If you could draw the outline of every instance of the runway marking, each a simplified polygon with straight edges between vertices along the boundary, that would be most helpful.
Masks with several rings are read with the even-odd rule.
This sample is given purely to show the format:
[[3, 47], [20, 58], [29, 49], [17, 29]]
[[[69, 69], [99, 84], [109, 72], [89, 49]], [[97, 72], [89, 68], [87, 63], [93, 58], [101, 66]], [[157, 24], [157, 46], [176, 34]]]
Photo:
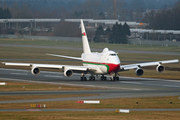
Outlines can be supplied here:
[[38, 81], [26, 80], [28, 79], [24, 80], [20, 79], [4, 78], [0, 78], [1, 81], [1, 79], [4, 80], [9, 80], [18, 81], [30, 83], [36, 83], [43, 84], [41, 83], [46, 84], [61, 85], [75, 86], [80, 87], [87, 87], [94, 88], [109, 89], [114, 89], [129, 90], [134, 90], [139, 91], [142, 89], [132, 88], [128, 88], [114, 87], [100, 86], [91, 85], [77, 84], [62, 83], [52, 82], [44, 82]]
[[64, 74], [60, 72], [55, 72], [45, 71], [41, 71], [41, 73], [45, 73], [56, 74]]
[[26, 73], [11, 73], [9, 74], [18, 75], [29, 75]]
[[50, 75], [44, 75], [45, 77], [49, 77], [58, 78], [62, 78], [62, 76], [58, 76]]
[[150, 78], [146, 78], [132, 77], [128, 77], [120, 76], [120, 78], [124, 78], [128, 79], [126, 78], [138, 80], [150, 81], [148, 80], [154, 81], [158, 81], [156, 80], [161, 81], [165, 81], [172, 82], [176, 82], [180, 83], [180, 80], [174, 80], [162, 79]]
[[29, 70], [16, 69], [12, 69], [0, 68], [0, 70], [12, 71], [16, 71], [17, 73], [17, 71], [24, 72], [29, 72]]
[[180, 88], [180, 86], [176, 86], [170, 85], [164, 85], [162, 86], [169, 87], [176, 87]]
[[141, 84], [143, 83], [133, 82], [125, 82], [121, 81], [121, 83], [134, 84]]

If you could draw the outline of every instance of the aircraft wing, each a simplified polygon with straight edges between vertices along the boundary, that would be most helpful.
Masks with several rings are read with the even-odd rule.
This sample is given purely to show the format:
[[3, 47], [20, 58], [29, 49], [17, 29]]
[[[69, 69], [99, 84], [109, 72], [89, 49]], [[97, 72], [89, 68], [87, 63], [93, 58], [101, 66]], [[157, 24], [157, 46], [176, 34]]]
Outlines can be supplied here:
[[125, 65], [121, 65], [121, 67], [120, 71], [126, 70], [125, 71], [127, 70], [134, 69], [135, 69], [143, 67], [152, 66], [156, 65], [160, 65], [170, 63], [177, 63], [180, 61], [176, 59], [174, 60], [161, 61], [151, 62], [143, 63], [133, 64]]
[[56, 69], [62, 69], [64, 67], [68, 68], [69, 70], [80, 71], [95, 70], [98, 68], [91, 66], [78, 66], [66, 65], [62, 65], [48, 64], [41, 64], [27, 63], [17, 63], [3, 62], [4, 65], [15, 66], [23, 66], [35, 68], [41, 68]]

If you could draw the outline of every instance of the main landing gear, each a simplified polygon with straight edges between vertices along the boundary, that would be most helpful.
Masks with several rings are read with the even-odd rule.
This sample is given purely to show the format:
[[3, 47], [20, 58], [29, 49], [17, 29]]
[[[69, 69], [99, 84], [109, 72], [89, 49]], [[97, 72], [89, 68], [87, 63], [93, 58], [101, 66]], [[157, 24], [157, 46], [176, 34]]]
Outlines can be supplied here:
[[107, 79], [103, 74], [100, 79], [102, 81], [108, 80]]
[[111, 80], [112, 81], [117, 81], [115, 80], [119, 81], [119, 77], [114, 77], [110, 78]]
[[[95, 77], [92, 73], [91, 76], [89, 78], [90, 81], [95, 81]], [[84, 77], [84, 73], [81, 78], [81, 81], [86, 81], [87, 80], [85, 76]]]
[[90, 82], [91, 80], [94, 81], [95, 81], [95, 77], [94, 76], [90, 76], [89, 78]]
[[82, 76], [81, 79], [81, 81], [86, 81], [86, 77]]
[[[111, 81], [119, 81], [119, 78], [116, 73], [114, 77], [112, 75], [110, 78]], [[90, 81], [95, 81], [95, 77], [94, 74], [91, 74], [91, 76], [89, 78]], [[100, 78], [101, 81], [106, 81], [107, 80], [107, 76], [106, 78], [103, 74]], [[86, 81], [87, 79], [84, 75], [83, 73], [80, 79], [82, 81]]]

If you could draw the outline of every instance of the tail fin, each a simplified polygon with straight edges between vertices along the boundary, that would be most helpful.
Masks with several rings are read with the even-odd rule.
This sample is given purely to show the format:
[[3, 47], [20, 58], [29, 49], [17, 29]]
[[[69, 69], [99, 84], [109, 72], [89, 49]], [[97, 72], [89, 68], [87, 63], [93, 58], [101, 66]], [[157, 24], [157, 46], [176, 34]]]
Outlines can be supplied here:
[[89, 48], [89, 43], [87, 37], [87, 36], [84, 25], [82, 18], [81, 20], [81, 26], [82, 38], [83, 48], [83, 52], [86, 54], [91, 53], [90, 46]]

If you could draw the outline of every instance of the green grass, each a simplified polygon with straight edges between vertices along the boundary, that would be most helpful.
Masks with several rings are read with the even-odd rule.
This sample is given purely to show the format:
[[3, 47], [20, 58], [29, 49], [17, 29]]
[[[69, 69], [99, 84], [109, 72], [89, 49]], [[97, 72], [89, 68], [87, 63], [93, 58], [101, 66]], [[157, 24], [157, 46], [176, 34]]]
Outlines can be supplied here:
[[[99, 48], [103, 49], [103, 48], [107, 47], [112, 50], [122, 50], [120, 49], [125, 50], [135, 50], [152, 51], [156, 51], [173, 52], [180, 52], [180, 47], [168, 46], [170, 47], [160, 46], [155, 46], [141, 45], [137, 45], [121, 44], [117, 44], [101, 43], [96, 43], [90, 42], [90, 47], [93, 48]], [[31, 45], [35, 45], [52, 46], [57, 46], [74, 47], [82, 47], [82, 43], [80, 42], [76, 42], [60, 41], [43, 40], [30, 40], [14, 39], [0, 39], [0, 43], [9, 44], [18, 44]]]
[[0, 112], [0, 119], [3, 120], [42, 120], [156, 120], [179, 120], [180, 116], [180, 112], [130, 112], [129, 114], [125, 114], [112, 112], [88, 112], [84, 111], [80, 112], [36, 112], [30, 111], [32, 112]]
[[[49, 109], [121, 109], [135, 109], [142, 108], [140, 109], [147, 108], [156, 108], [160, 109], [172, 108], [180, 108], [180, 101], [178, 98], [178, 96], [174, 96], [170, 97], [153, 97], [135, 98], [129, 98], [103, 99], [100, 100], [100, 104], [78, 104], [77, 101], [62, 101], [48, 102], [44, 102], [26, 103], [15, 103], [5, 104], [1, 104], [0, 109], [24, 109], [22, 108], [30, 109], [30, 104], [45, 104], [47, 105]], [[69, 97], [85, 96], [83, 95], [74, 95], [60, 96], [59, 94], [59, 97]], [[49, 98], [52, 96], [50, 95], [45, 95], [41, 97], [43, 98]], [[11, 96], [12, 99], [17, 99], [18, 96]], [[33, 95], [31, 96], [29, 96], [28, 99], [33, 99]], [[58, 98], [58, 95], [55, 95], [51, 97]], [[92, 95], [86, 95], [89, 96], [94, 96]], [[9, 99], [5, 97], [4, 99]], [[40, 99], [41, 96], [39, 96]], [[135, 103], [139, 102], [138, 103], [138, 104]], [[19, 99], [21, 98], [20, 96]], [[36, 95], [35, 97], [37, 97]], [[172, 105], [171, 103], [172, 101]]]
[[[57, 90], [55, 91], [71, 90], [93, 90], [93, 88], [75, 87], [71, 86], [59, 85], [43, 84], [42, 83], [40, 84], [30, 83], [22, 82], [23, 83], [17, 82], [12, 82], [4, 80], [5, 81], [1, 80], [0, 81], [0, 82], [4, 82], [7, 84], [3, 86], [0, 86], [0, 91], [52, 91]], [[0, 99], [1, 101], [1, 97]]]

